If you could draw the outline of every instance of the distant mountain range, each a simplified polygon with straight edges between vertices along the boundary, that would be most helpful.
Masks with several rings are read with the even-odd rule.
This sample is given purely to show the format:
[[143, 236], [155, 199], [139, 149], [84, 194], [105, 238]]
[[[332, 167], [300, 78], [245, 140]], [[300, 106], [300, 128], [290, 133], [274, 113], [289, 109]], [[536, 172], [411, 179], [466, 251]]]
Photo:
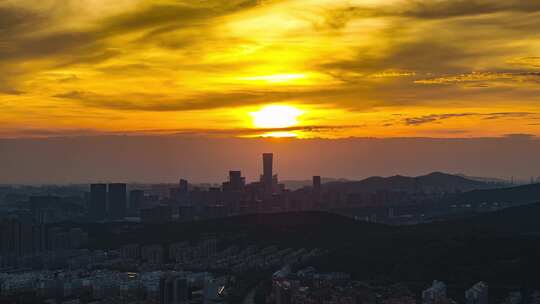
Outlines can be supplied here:
[[486, 177], [470, 176], [463, 174], [456, 174], [454, 175], [460, 176], [467, 179], [484, 182], [488, 183], [492, 183], [504, 185], [508, 185], [512, 184], [508, 181], [503, 179], [498, 178]]
[[474, 204], [483, 203], [493, 203], [497, 202], [501, 203], [522, 204], [536, 202], [540, 201], [540, 184], [530, 184], [526, 185], [504, 188], [490, 189], [474, 190], [463, 193], [459, 195], [457, 201], [461, 203], [470, 203]]
[[492, 189], [502, 186], [499, 184], [476, 180], [457, 175], [453, 175], [440, 172], [434, 172], [426, 175], [415, 177], [411, 177], [398, 175], [389, 177], [372, 177], [359, 181], [341, 181], [329, 182], [324, 185], [325, 189], [349, 193], [354, 193], [384, 191], [399, 191], [412, 193], [417, 192], [430, 192], [434, 191], [441, 192], [461, 192], [479, 189]]

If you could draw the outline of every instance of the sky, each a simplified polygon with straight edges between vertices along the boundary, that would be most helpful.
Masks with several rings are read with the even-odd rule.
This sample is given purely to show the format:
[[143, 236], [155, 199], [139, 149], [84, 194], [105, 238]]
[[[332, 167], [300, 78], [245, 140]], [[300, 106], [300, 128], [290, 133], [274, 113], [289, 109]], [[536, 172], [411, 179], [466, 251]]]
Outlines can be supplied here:
[[0, 0], [0, 137], [9, 138], [130, 135], [134, 136], [179, 134], [227, 138], [267, 136], [310, 138], [340, 138], [359, 137], [504, 138], [510, 134], [540, 136], [540, 2], [532, 0], [160, 0]]
[[528, 182], [531, 177], [540, 177], [540, 139], [531, 136], [515, 135], [496, 138], [357, 138], [335, 139], [263, 138], [209, 138], [200, 136], [170, 135], [151, 136], [147, 135], [109, 135], [99, 136], [0, 139], [0, 184], [55, 184], [103, 182], [163, 182], [176, 183], [181, 177], [193, 182], [221, 182], [227, 180], [229, 170], [241, 170], [248, 182], [257, 181], [262, 171], [262, 153], [274, 152], [274, 171], [281, 180], [310, 180], [313, 175], [356, 180], [372, 176], [385, 176], [400, 175], [415, 176], [427, 174], [435, 171], [481, 177], [493, 177], [511, 180], [512, 176], [517, 180]]

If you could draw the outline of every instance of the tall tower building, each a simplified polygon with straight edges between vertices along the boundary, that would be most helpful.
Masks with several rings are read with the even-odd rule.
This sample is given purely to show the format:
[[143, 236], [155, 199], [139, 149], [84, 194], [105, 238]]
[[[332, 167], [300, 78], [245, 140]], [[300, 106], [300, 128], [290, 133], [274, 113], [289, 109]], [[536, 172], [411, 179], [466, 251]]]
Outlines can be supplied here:
[[321, 177], [319, 176], [313, 176], [312, 184], [313, 188], [313, 192], [316, 194], [320, 194], [321, 192]]
[[134, 215], [138, 214], [139, 208], [140, 210], [143, 206], [145, 198], [145, 195], [143, 190], [131, 190], [129, 194], [129, 213], [133, 215]]
[[484, 282], [481, 281], [472, 286], [472, 287], [465, 292], [465, 296], [466, 302], [468, 304], [488, 304], [488, 285]]
[[107, 184], [90, 184], [90, 196], [89, 215], [91, 219], [96, 220], [105, 220], [107, 213]]
[[241, 171], [229, 171], [229, 182], [230, 190], [235, 191], [242, 191], [244, 187], [245, 181], [243, 177], [241, 175]]
[[127, 187], [125, 183], [113, 183], [108, 185], [108, 210], [109, 218], [114, 220], [123, 219], [126, 215], [127, 195], [126, 191]]
[[183, 195], [187, 194], [188, 192], [188, 181], [184, 179], [180, 179], [179, 182], [179, 193]]
[[273, 153], [263, 153], [263, 181], [264, 193], [265, 197], [267, 197], [271, 196], [273, 191], [272, 187], [273, 181]]
[[317, 204], [319, 204], [321, 201], [322, 188], [321, 183], [321, 177], [319, 176], [313, 176], [312, 181], [312, 194], [313, 202]]
[[159, 304], [179, 304], [186, 303], [188, 299], [189, 288], [187, 280], [184, 276], [175, 273], [166, 274], [160, 278], [159, 289], [160, 289], [159, 300]]

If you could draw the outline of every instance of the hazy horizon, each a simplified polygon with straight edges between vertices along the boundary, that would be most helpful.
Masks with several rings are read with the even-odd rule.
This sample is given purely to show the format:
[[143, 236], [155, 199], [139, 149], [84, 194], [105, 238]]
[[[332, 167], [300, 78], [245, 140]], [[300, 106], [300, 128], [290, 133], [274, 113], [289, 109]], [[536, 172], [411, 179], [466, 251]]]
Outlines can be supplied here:
[[248, 181], [256, 180], [262, 171], [261, 156], [262, 152], [273, 152], [275, 156], [274, 167], [281, 180], [304, 180], [316, 175], [335, 178], [360, 179], [372, 176], [384, 176], [399, 175], [416, 176], [438, 171], [454, 174], [509, 179], [513, 176], [524, 181], [540, 172], [540, 163], [536, 161], [540, 151], [540, 142], [539, 138], [520, 135], [497, 138], [458, 138], [452, 139], [430, 138], [361, 138], [339, 139], [264, 139], [214, 138], [175, 136], [107, 136], [0, 139], [0, 184], [44, 184], [85, 183], [103, 181], [139, 182], [144, 183], [174, 182], [181, 178], [186, 178], [192, 182], [218, 182], [226, 180], [229, 170], [241, 170]]

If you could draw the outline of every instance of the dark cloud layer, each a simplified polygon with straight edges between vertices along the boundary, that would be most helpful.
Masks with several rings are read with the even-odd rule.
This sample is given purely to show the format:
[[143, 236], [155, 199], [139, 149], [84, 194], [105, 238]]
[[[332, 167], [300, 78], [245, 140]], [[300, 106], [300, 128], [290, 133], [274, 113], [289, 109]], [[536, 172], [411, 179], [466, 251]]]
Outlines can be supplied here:
[[411, 126], [416, 126], [431, 123], [439, 123], [444, 120], [455, 118], [472, 116], [490, 120], [502, 119], [515, 118], [522, 118], [534, 116], [537, 116], [537, 113], [521, 112], [496, 112], [494, 113], [454, 113], [436, 114], [432, 114], [415, 117], [408, 117], [403, 120], [404, 124]]
[[502, 1], [478, 0], [455, 0], [451, 1], [429, 0], [410, 0], [401, 2], [397, 5], [381, 3], [381, 5], [375, 7], [371, 5], [357, 6], [346, 6], [327, 10], [326, 15], [326, 25], [332, 28], [337, 29], [345, 27], [350, 21], [359, 18], [388, 17], [401, 17], [438, 20], [447, 18], [466, 17], [472, 17], [480, 15], [499, 13], [529, 13], [540, 12], [540, 3], [533, 1], [512, 0]]
[[254, 6], [258, 3], [254, 0], [243, 0], [241, 1], [225, 1], [201, 2], [202, 5], [195, 5], [180, 1], [175, 4], [164, 4], [156, 3], [106, 18], [97, 25], [86, 29], [54, 32], [41, 35], [28, 35], [40, 30], [45, 21], [39, 22], [35, 20], [46, 19], [46, 16], [40, 17], [33, 11], [20, 8], [0, 7], [0, 30], [7, 34], [6, 38], [12, 40], [8, 46], [0, 47], [0, 61], [12, 59], [26, 60], [32, 58], [56, 55], [62, 55], [76, 58], [70, 58], [76, 63], [75, 59], [79, 59], [83, 62], [89, 62], [84, 58], [91, 58], [90, 64], [96, 59], [109, 57], [101, 55], [107, 52], [104, 40], [115, 36], [143, 30], [160, 31], [164, 33], [184, 27], [204, 26], [210, 19]]

